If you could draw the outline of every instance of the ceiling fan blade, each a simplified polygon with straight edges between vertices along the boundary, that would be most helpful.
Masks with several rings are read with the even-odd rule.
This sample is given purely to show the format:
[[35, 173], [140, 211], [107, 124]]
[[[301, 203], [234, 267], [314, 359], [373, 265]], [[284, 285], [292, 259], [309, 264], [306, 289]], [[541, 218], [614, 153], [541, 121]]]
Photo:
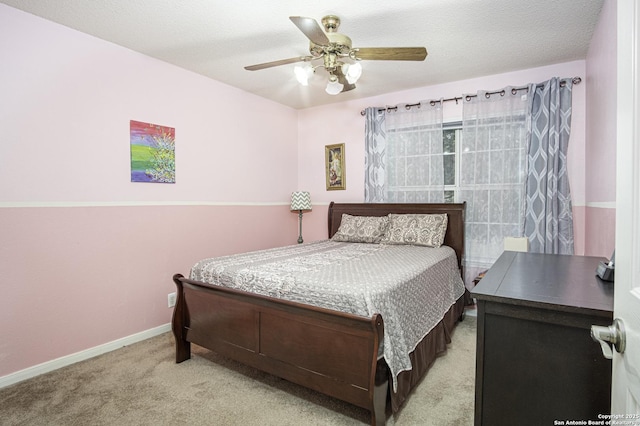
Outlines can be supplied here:
[[364, 60], [395, 60], [418, 61], [422, 61], [426, 58], [427, 54], [426, 48], [422, 47], [404, 47], [400, 48], [360, 48], [354, 49], [356, 58]]
[[243, 67], [247, 70], [252, 71], [264, 69], [277, 66], [289, 64], [303, 61], [308, 60], [308, 57], [302, 56], [303, 57], [298, 57], [269, 62]]
[[302, 31], [309, 40], [315, 44], [323, 46], [329, 45], [330, 41], [320, 25], [319, 25], [317, 21], [311, 18], [298, 16], [289, 16], [290, 20]]

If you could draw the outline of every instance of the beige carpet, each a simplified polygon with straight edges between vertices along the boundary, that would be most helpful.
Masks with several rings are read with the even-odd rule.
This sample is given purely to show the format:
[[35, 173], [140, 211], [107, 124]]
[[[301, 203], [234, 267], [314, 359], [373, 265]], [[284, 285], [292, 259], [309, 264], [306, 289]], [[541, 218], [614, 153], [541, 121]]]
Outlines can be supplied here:
[[[306, 389], [223, 358], [194, 345], [192, 360], [175, 365], [173, 337], [168, 333], [145, 341], [14, 385], [0, 390], [0, 425], [268, 425], [365, 425], [370, 422], [367, 411]], [[476, 318], [468, 316], [456, 329], [449, 350], [438, 359], [400, 411], [386, 421], [390, 425], [473, 425]]]

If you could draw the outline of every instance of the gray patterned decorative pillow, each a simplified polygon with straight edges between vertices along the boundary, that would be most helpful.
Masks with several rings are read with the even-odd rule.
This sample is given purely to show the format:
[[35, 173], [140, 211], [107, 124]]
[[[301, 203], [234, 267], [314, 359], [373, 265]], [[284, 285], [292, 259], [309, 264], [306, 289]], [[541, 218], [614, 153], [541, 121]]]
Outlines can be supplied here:
[[331, 239], [333, 241], [348, 242], [371, 243], [379, 243], [388, 228], [389, 220], [388, 216], [377, 217], [369, 216], [354, 216], [343, 213], [340, 225], [338, 230]]
[[447, 214], [389, 214], [389, 227], [385, 235], [380, 242], [383, 244], [400, 244], [417, 245], [435, 247], [439, 247], [443, 244], [448, 222]]

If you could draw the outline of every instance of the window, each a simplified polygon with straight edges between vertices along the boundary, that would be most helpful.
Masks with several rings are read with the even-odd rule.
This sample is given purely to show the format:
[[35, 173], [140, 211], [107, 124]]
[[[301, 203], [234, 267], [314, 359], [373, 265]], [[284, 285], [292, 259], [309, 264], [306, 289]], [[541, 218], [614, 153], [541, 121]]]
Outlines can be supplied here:
[[435, 125], [401, 126], [387, 130], [386, 161], [386, 189], [388, 202], [411, 203], [432, 203], [443, 202], [443, 159], [442, 128], [440, 124]]
[[444, 190], [444, 202], [453, 203], [457, 201], [460, 193], [459, 182], [459, 154], [462, 122], [443, 123], [441, 131], [439, 126], [418, 126], [392, 130], [388, 132], [389, 142], [387, 148], [388, 159], [386, 180], [388, 195], [388, 202], [442, 202], [442, 194]]
[[457, 159], [459, 158], [458, 151], [460, 145], [459, 143], [462, 126], [462, 122], [455, 122], [453, 123], [445, 123], [443, 126], [443, 156], [444, 178], [444, 200], [448, 203], [456, 202], [459, 191], [458, 184], [458, 163]]

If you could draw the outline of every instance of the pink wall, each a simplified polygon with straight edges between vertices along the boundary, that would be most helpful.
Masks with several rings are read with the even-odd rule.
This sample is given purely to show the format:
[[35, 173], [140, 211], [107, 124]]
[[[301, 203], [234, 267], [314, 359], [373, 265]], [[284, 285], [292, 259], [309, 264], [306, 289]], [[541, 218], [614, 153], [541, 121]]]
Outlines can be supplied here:
[[[292, 216], [287, 206], [118, 206], [114, 207], [75, 207], [1, 208], [2, 240], [0, 247], [3, 298], [6, 302], [0, 313], [0, 334], [2, 338], [0, 376], [162, 325], [170, 321], [172, 310], [167, 307], [167, 294], [176, 290], [171, 278], [177, 272], [187, 275], [192, 264], [200, 258], [295, 243], [295, 223], [283, 219]], [[276, 225], [265, 227], [264, 222]]]
[[[297, 111], [0, 4], [0, 41], [0, 68], [0, 183], [0, 287], [5, 306], [0, 311], [0, 378], [14, 372], [169, 323], [172, 312], [167, 306], [167, 294], [176, 290], [170, 277], [177, 272], [188, 274], [191, 264], [204, 257], [295, 243], [297, 238], [297, 216], [288, 211], [290, 193], [297, 189]], [[129, 120], [133, 119], [176, 128], [176, 184], [130, 183]]]
[[[4, 122], [0, 152], [0, 182], [20, 181], [2, 188], [0, 202], [99, 201], [165, 201], [284, 202], [296, 188], [296, 111], [187, 71], [5, 6], [0, 4], [0, 28], [2, 39], [13, 41], [0, 45], [2, 93], [0, 112]], [[129, 123], [131, 119], [173, 127], [176, 131], [177, 184], [173, 185], [132, 184], [130, 180]]]
[[599, 20], [592, 38], [587, 58], [587, 137], [585, 167], [588, 172], [585, 177], [586, 195], [585, 215], [586, 219], [586, 245], [585, 254], [590, 255], [609, 257], [615, 246], [615, 237], [616, 139], [617, 130], [616, 121], [617, 99], [616, 95], [617, 79], [616, 41], [617, 37], [616, 1], [605, 1], [603, 5]]

